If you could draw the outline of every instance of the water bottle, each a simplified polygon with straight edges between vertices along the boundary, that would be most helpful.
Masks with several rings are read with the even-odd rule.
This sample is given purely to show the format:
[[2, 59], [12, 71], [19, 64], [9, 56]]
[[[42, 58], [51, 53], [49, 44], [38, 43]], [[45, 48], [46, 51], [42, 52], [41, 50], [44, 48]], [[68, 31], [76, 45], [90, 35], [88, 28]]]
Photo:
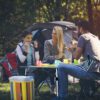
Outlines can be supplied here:
[[59, 60], [55, 60], [55, 62], [54, 62], [56, 67], [58, 67], [58, 65], [62, 62]]

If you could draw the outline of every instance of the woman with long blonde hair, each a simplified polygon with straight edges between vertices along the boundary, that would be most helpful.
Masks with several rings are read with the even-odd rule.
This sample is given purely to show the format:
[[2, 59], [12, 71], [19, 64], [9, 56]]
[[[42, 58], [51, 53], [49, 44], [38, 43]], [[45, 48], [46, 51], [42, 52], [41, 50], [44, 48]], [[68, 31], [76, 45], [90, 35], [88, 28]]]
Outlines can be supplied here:
[[[63, 31], [62, 27], [58, 26], [56, 26], [53, 28], [52, 35], [52, 39], [46, 40], [44, 46], [44, 60], [43, 58], [44, 62], [50, 63], [54, 63], [54, 61], [58, 59], [59, 60], [63, 60], [64, 56], [64, 50], [65, 48], [63, 36]], [[51, 91], [53, 94], [54, 90], [54, 85], [55, 87], [54, 83], [55, 84], [54, 80], [55, 70], [53, 69], [48, 69], [48, 71], [51, 75], [50, 74], [51, 86]]]
[[[53, 29], [54, 34], [53, 32], [52, 35], [52, 41], [55, 41], [57, 46], [58, 54], [56, 57], [57, 59], [65, 57], [64, 56], [64, 50], [65, 48], [63, 36], [63, 31], [62, 27], [58, 26], [55, 26]], [[56, 39], [53, 39], [53, 35], [55, 34], [56, 35]]]
[[44, 60], [48, 61], [46, 60], [52, 60], [59, 59], [60, 60], [64, 58], [64, 50], [65, 48], [63, 36], [63, 31], [62, 27], [58, 26], [56, 26], [53, 28], [52, 35], [52, 39], [48, 40], [45, 41], [44, 48]]

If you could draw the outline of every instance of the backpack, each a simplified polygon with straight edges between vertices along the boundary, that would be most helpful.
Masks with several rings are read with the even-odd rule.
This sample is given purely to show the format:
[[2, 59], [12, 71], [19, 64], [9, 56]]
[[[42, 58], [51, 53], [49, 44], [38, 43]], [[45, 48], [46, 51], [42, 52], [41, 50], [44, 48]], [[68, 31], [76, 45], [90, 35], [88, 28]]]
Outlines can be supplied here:
[[4, 75], [5, 73], [8, 77], [18, 75], [18, 69], [17, 71], [18, 67], [17, 61], [16, 57], [17, 59], [15, 52], [11, 52], [13, 53], [7, 53], [4, 58], [2, 62], [1, 63], [2, 66], [5, 71]]

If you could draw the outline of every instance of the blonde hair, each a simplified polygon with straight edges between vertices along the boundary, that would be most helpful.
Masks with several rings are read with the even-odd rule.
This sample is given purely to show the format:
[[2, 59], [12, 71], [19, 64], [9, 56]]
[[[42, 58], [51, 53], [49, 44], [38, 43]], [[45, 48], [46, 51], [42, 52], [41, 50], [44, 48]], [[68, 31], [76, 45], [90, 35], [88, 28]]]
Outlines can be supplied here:
[[54, 29], [55, 32], [57, 37], [57, 44], [58, 52], [60, 53], [64, 53], [64, 48], [65, 48], [63, 36], [63, 31], [62, 27], [58, 26], [55, 26]]

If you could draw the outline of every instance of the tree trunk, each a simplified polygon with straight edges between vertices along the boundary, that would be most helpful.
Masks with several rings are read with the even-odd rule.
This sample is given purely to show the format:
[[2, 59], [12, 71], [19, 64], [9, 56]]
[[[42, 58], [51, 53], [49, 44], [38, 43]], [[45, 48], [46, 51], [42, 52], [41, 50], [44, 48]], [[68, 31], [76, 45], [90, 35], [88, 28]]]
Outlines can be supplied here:
[[66, 4], [65, 13], [65, 20], [68, 20], [69, 10], [69, 4], [70, 0], [66, 0]]
[[88, 16], [91, 27], [90, 31], [91, 30], [93, 32], [94, 32], [94, 28], [93, 24], [94, 26], [93, 17], [93, 12], [91, 0], [87, 0], [87, 4]]
[[55, 20], [60, 20], [61, 10], [61, 0], [56, 0], [56, 7], [55, 12], [56, 16], [55, 14]]

